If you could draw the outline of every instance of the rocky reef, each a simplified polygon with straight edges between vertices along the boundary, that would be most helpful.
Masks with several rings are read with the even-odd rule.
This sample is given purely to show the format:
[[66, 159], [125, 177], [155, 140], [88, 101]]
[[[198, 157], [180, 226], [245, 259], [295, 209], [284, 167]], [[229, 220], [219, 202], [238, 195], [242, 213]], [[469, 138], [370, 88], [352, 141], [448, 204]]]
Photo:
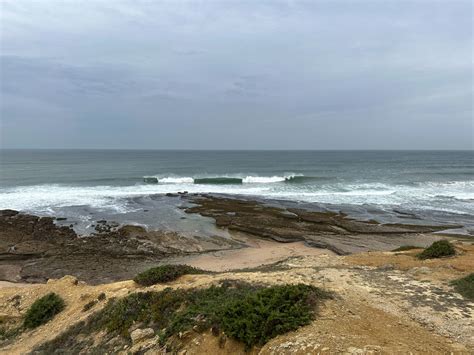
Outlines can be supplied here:
[[221, 197], [210, 195], [188, 196], [195, 206], [185, 210], [189, 213], [198, 213], [205, 216], [214, 218], [217, 226], [263, 238], [270, 239], [280, 242], [288, 242], [303, 241], [313, 247], [328, 249], [340, 255], [373, 250], [392, 250], [397, 247], [408, 244], [423, 247], [428, 245], [441, 237], [431, 234], [454, 226], [433, 226], [394, 224], [380, 224], [375, 221], [360, 221], [349, 218], [344, 213], [326, 212], [318, 212], [295, 208], [278, 208], [256, 201]]
[[217, 236], [207, 238], [195, 236], [183, 236], [173, 232], [155, 231], [147, 231], [144, 227], [130, 225], [120, 226], [101, 221], [97, 224], [96, 233], [89, 236], [78, 236], [71, 227], [57, 225], [53, 217], [40, 217], [11, 210], [2, 210], [0, 214], [0, 280], [17, 282], [45, 282], [51, 278], [57, 278], [67, 275], [72, 275], [91, 283], [100, 283], [132, 278], [136, 273], [169, 257], [186, 255], [208, 251], [238, 248], [242, 246], [239, 242]]

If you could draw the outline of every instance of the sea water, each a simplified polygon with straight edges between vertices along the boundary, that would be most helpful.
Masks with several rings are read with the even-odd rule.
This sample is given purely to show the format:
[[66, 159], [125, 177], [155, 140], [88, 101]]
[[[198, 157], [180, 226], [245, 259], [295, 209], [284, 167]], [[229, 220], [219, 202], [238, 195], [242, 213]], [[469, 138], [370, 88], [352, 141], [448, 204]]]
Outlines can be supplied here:
[[162, 209], [160, 215], [152, 214], [156, 225], [161, 226], [175, 219], [184, 219], [182, 215], [162, 206], [176, 206], [164, 198], [163, 194], [184, 191], [191, 193], [211, 193], [249, 197], [303, 206], [343, 211], [363, 219], [374, 218], [383, 222], [412, 222], [460, 224], [464, 233], [473, 233], [474, 215], [474, 151], [186, 151], [132, 150], [0, 150], [0, 209], [9, 208], [37, 214], [74, 215], [76, 219], [88, 219], [90, 214], [100, 214], [117, 219], [127, 216], [147, 225], [154, 224], [138, 213], [144, 209]]

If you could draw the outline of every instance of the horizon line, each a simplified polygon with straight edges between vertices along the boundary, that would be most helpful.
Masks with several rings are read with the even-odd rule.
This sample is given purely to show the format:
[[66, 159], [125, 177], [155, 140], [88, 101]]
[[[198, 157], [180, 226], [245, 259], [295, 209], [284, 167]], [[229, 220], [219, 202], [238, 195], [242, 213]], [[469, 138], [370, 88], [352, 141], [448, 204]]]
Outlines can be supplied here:
[[185, 148], [6, 148], [0, 147], [0, 151], [15, 150], [26, 150], [61, 151], [74, 151], [82, 150], [85, 151], [155, 151], [226, 151], [233, 152], [240, 151], [244, 152], [246, 151], [250, 152], [271, 151], [474, 151], [474, 148], [466, 149], [444, 149], [440, 148], [404, 149], [380, 149], [376, 148], [364, 149], [358, 148], [338, 149], [340, 148], [332, 149], [293, 149], [295, 148], [285, 149], [280, 148], [274, 149], [207, 149]]

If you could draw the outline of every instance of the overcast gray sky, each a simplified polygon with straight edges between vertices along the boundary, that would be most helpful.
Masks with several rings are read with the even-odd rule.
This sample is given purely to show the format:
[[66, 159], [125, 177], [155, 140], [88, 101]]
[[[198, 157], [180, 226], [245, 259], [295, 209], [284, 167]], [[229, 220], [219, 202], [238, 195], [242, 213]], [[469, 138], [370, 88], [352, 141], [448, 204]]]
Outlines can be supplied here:
[[418, 1], [230, 1], [55, 1], [1, 0], [1, 146], [5, 148], [148, 148], [189, 149], [473, 149], [473, 65], [472, 4], [470, 0]]

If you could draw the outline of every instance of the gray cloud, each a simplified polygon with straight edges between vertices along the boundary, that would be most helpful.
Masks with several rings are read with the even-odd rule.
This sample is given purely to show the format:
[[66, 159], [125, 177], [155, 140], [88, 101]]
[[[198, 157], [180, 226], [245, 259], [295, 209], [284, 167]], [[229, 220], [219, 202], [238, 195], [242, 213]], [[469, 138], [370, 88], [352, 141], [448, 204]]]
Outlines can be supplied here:
[[297, 149], [471, 149], [473, 145], [472, 66], [472, 6], [470, 1], [318, 1], [230, 2], [196, 1], [191, 2], [105, 1], [74, 2], [5, 0], [1, 4], [1, 147], [106, 148]]

